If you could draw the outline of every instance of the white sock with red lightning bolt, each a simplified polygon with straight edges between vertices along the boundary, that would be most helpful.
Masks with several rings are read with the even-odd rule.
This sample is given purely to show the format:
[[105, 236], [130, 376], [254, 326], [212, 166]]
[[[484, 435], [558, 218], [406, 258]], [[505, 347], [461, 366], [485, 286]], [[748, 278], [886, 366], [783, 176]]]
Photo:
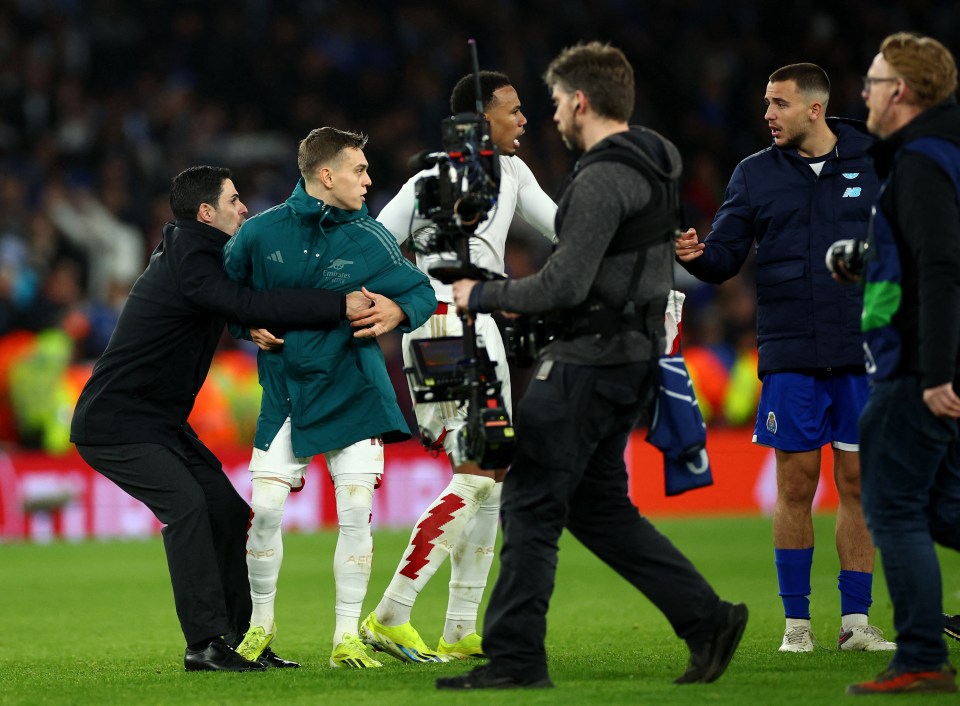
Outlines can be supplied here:
[[475, 516], [480, 505], [493, 489], [494, 480], [488, 477], [459, 473], [454, 475], [449, 484], [420, 517], [412, 533], [408, 547], [380, 603], [375, 610], [378, 622], [389, 627], [409, 622], [413, 606], [418, 595], [457, 543], [467, 523]]
[[443, 637], [447, 643], [452, 644], [475, 632], [479, 607], [494, 556], [494, 548], [498, 527], [502, 483], [496, 483], [486, 499], [481, 504], [473, 520], [465, 526], [460, 539], [451, 554], [451, 576], [447, 611]]

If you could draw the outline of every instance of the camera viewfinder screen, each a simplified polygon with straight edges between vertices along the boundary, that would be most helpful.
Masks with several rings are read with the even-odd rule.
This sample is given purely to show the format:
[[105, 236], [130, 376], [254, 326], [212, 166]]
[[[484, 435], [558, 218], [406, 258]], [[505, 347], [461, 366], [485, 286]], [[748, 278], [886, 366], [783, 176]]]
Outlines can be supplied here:
[[414, 341], [418, 359], [424, 371], [437, 375], [456, 372], [464, 358], [463, 339], [459, 337], [444, 337], [432, 339], [423, 339]]

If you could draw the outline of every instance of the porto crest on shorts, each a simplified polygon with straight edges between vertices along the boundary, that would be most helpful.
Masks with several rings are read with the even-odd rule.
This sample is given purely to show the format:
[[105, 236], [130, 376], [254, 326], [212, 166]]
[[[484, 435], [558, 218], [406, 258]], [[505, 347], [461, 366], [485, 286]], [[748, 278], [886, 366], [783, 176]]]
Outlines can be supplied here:
[[777, 422], [776, 417], [773, 411], [769, 411], [766, 422], [766, 430], [772, 434], [776, 434], [777, 430]]

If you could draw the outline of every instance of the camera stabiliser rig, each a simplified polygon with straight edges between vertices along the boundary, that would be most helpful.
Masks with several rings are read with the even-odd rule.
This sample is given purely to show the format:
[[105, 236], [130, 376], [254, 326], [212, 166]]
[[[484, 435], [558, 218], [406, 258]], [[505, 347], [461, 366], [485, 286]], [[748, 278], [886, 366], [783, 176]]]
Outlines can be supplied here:
[[[429, 267], [428, 273], [447, 285], [461, 279], [491, 280], [503, 277], [471, 264], [469, 256], [470, 240], [497, 202], [500, 184], [499, 156], [483, 111], [476, 42], [469, 39], [476, 96], [475, 113], [460, 113], [444, 119], [441, 124], [443, 151], [417, 154], [410, 162], [420, 169], [436, 166], [436, 173], [421, 177], [415, 184], [417, 214], [431, 221], [432, 227], [410, 241], [415, 252], [442, 255], [438, 265]], [[453, 401], [468, 405], [466, 425], [458, 431], [457, 442], [460, 459], [476, 463], [483, 469], [506, 468], [513, 452], [514, 432], [501, 393], [501, 384], [486, 350], [478, 340], [474, 320], [462, 314], [463, 336], [416, 339], [412, 341], [413, 365], [405, 369], [416, 403]], [[432, 446], [437, 440], [424, 438], [424, 442]]]

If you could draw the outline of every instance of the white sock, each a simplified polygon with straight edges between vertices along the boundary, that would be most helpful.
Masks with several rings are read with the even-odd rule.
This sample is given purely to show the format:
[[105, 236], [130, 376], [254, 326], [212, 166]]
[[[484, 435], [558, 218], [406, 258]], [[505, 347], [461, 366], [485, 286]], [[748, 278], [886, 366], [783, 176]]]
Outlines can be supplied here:
[[342, 641], [344, 633], [358, 634], [363, 601], [368, 587], [372, 565], [373, 544], [370, 523], [375, 476], [368, 474], [340, 474], [334, 478], [339, 528], [339, 534], [335, 552], [333, 569], [336, 587], [335, 626], [332, 642], [333, 650]]
[[841, 616], [842, 624], [842, 631], [846, 632], [855, 626], [866, 626], [869, 624], [867, 614], [859, 613], [852, 613]]
[[447, 612], [443, 635], [445, 641], [451, 645], [476, 631], [478, 611], [494, 556], [494, 549], [498, 528], [502, 483], [496, 483], [489, 495], [481, 504], [473, 520], [467, 524], [458, 543], [451, 554], [451, 577]]
[[396, 626], [409, 621], [413, 606], [419, 593], [443, 562], [452, 547], [457, 544], [466, 525], [474, 516], [495, 485], [493, 478], [463, 473], [455, 473], [449, 484], [434, 502], [421, 515], [412, 533], [408, 547], [376, 611], [378, 621], [385, 625]]
[[286, 484], [268, 479], [254, 478], [252, 482], [252, 494], [251, 507], [253, 514], [247, 538], [247, 549], [246, 556], [253, 609], [250, 621], [251, 625], [263, 627], [267, 633], [273, 632], [275, 623], [274, 608], [279, 573], [282, 562], [283, 552], [281, 525], [284, 504], [291, 489]]
[[786, 629], [788, 630], [795, 627], [805, 627], [809, 629], [811, 628], [811, 623], [810, 619], [802, 619], [786, 618]]

